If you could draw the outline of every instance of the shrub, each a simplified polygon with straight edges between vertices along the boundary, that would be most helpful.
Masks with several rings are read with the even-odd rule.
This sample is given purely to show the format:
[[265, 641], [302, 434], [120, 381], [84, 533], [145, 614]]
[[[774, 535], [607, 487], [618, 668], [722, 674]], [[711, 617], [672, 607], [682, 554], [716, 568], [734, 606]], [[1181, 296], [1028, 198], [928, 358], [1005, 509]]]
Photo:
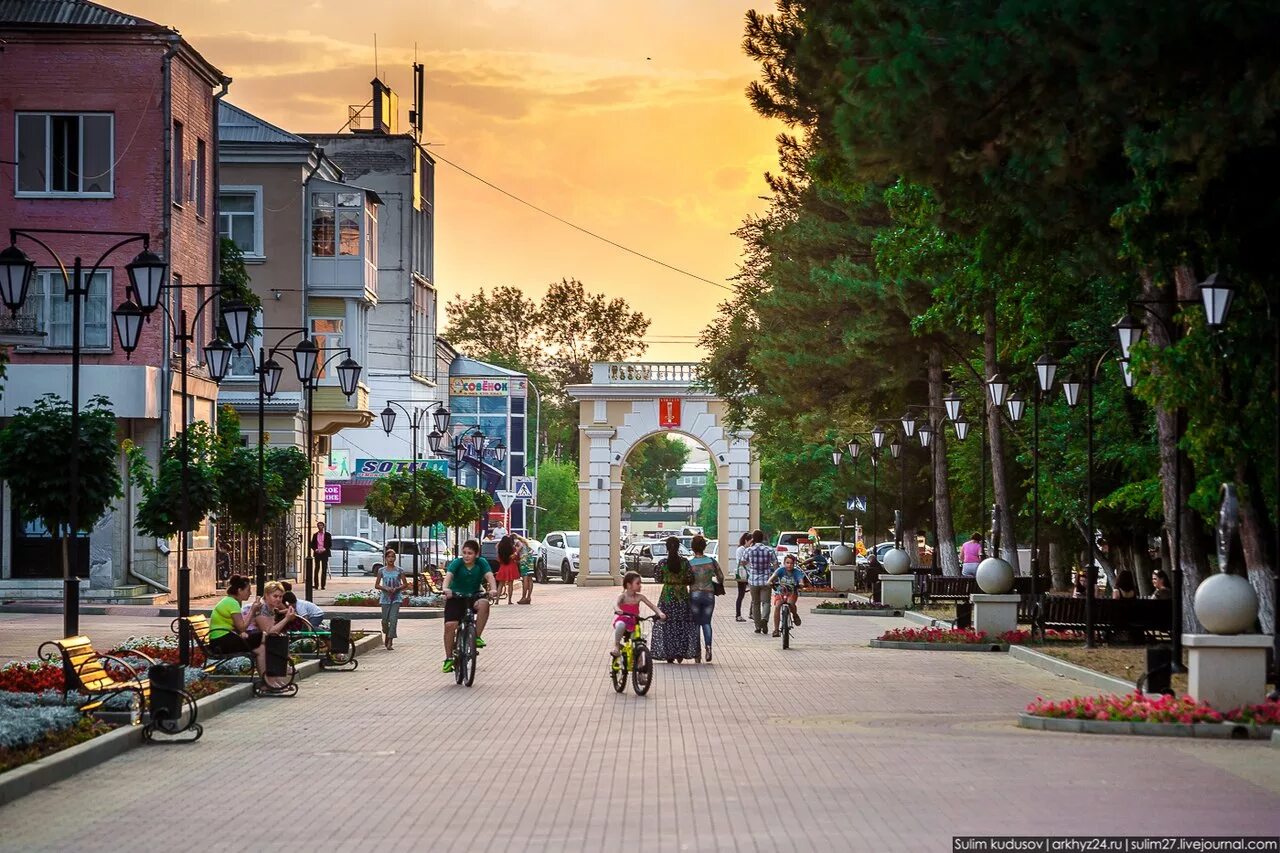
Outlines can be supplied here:
[[933, 627], [923, 628], [900, 628], [886, 631], [879, 639], [887, 641], [948, 644], [979, 644], [990, 642], [986, 633], [967, 629], [946, 629]]

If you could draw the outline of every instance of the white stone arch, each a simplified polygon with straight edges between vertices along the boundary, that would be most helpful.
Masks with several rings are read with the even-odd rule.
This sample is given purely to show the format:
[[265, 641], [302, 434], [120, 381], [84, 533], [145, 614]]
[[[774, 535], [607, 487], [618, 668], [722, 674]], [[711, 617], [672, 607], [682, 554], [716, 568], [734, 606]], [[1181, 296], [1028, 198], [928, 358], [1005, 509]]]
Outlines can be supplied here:
[[[741, 535], [759, 524], [759, 468], [751, 449], [752, 432], [732, 429], [725, 423], [727, 404], [694, 384], [696, 364], [606, 363], [593, 365], [593, 383], [570, 387], [569, 394], [580, 403], [580, 546], [579, 585], [610, 584], [619, 582], [622, 467], [633, 447], [655, 434], [682, 434], [704, 445], [710, 452], [718, 489], [718, 535], [723, 553], [730, 553]], [[662, 425], [659, 416], [659, 401], [672, 397], [680, 401], [679, 425]]]

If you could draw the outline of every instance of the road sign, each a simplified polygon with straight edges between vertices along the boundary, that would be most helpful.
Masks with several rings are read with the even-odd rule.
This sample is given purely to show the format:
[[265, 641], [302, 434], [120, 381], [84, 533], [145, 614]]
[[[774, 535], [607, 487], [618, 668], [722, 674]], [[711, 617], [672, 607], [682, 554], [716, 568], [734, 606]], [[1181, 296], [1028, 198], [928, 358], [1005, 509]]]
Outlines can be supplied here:
[[502, 505], [504, 510], [508, 510], [516, 498], [516, 494], [514, 491], [506, 490], [500, 490], [495, 493]]
[[849, 511], [865, 512], [867, 507], [867, 500], [865, 496], [854, 496], [847, 499], [845, 508]]
[[516, 499], [533, 500], [536, 498], [536, 480], [531, 477], [513, 477], [512, 481], [514, 494]]

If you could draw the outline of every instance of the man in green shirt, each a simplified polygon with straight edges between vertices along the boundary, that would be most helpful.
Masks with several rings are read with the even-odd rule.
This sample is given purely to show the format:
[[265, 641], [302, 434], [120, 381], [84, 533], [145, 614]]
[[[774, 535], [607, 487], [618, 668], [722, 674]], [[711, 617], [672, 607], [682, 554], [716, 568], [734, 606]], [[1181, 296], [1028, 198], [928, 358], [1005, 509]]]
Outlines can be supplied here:
[[442, 590], [446, 600], [445, 605], [444, 647], [446, 655], [441, 671], [448, 673], [453, 670], [453, 644], [458, 625], [465, 614], [467, 607], [472, 607], [476, 615], [476, 648], [483, 648], [485, 644], [481, 637], [489, 614], [489, 599], [480, 596], [482, 585], [488, 596], [496, 596], [496, 583], [489, 563], [480, 556], [480, 544], [474, 540], [469, 540], [463, 544], [461, 551], [462, 556], [453, 560], [446, 568]]

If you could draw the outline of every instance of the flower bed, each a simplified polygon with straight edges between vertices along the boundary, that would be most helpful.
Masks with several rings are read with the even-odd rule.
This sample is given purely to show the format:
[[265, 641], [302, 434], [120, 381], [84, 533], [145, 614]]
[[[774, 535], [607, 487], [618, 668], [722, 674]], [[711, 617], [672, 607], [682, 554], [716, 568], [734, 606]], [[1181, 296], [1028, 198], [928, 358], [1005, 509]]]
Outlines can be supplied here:
[[38, 660], [29, 661], [13, 661], [0, 666], [0, 692], [37, 693], [48, 690], [61, 690], [63, 685], [63, 673], [60, 665]]
[[892, 611], [896, 609], [879, 602], [867, 602], [855, 600], [839, 601], [840, 602], [831, 601], [823, 602], [817, 605], [813, 610], [836, 610], [859, 611]]
[[[341, 593], [334, 597], [334, 606], [357, 606], [380, 607], [380, 595], [375, 589], [362, 592]], [[443, 607], [443, 597], [433, 593], [421, 596], [406, 596], [401, 606], [416, 607]]]
[[1008, 644], [997, 638], [991, 638], [986, 633], [969, 629], [947, 629], [936, 627], [924, 627], [922, 628], [901, 628], [888, 630], [878, 638], [870, 641], [871, 647], [905, 650], [997, 651], [1007, 651]]
[[1026, 713], [1049, 718], [1103, 721], [1194, 724], [1201, 723], [1236, 722], [1252, 725], [1280, 726], [1280, 702], [1271, 701], [1230, 710], [1224, 713], [1188, 696], [1178, 697], [1166, 695], [1151, 699], [1140, 693], [1125, 695], [1102, 695], [1094, 697], [1079, 697], [1053, 702], [1039, 697], [1027, 706]]
[[10, 747], [0, 746], [0, 774], [7, 771], [84, 742], [112, 730], [113, 726], [95, 719], [77, 714], [75, 722], [64, 728], [46, 731], [30, 743]]
[[[1044, 633], [1044, 642], [1083, 642], [1085, 633], [1077, 631], [1060, 631], [1048, 628]], [[1011, 645], [1024, 645], [1032, 643], [1032, 636], [1030, 631], [1025, 629], [1019, 629], [1005, 632], [1000, 635], [1001, 640]]]

